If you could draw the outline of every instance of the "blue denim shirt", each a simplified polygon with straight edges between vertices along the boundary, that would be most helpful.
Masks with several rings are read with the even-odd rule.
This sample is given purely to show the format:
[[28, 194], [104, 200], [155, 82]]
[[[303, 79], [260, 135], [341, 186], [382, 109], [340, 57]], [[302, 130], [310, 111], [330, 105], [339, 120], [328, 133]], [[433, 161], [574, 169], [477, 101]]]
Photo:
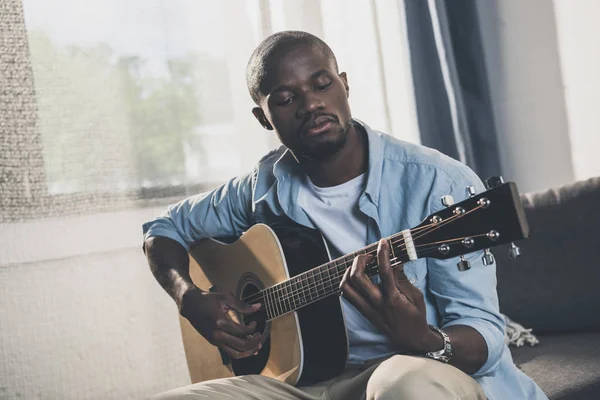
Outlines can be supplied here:
[[[443, 208], [440, 197], [449, 194], [458, 202], [468, 198], [466, 186], [474, 186], [478, 192], [485, 190], [480, 179], [466, 166], [432, 149], [398, 140], [388, 135], [373, 130], [358, 120], [367, 132], [369, 149], [366, 191], [359, 197], [359, 209], [368, 217], [367, 238], [370, 243], [417, 225], [429, 215]], [[496, 283], [496, 265], [483, 266], [481, 252], [474, 252], [466, 257], [473, 268], [464, 272], [457, 271], [456, 260], [419, 259], [405, 265], [405, 274], [424, 294], [429, 324], [445, 327], [456, 325], [467, 325], [477, 330], [486, 341], [488, 352], [487, 362], [472, 376], [479, 382], [489, 399], [547, 399], [537, 386], [514, 365], [510, 352], [504, 342], [505, 321], [499, 311]], [[239, 236], [255, 223], [268, 223], [276, 218], [284, 215], [305, 226], [315, 228], [304, 211], [296, 202], [302, 171], [295, 159], [284, 146], [264, 156], [250, 173], [234, 178], [212, 191], [194, 196], [169, 207], [161, 216], [143, 225], [144, 237], [161, 236], [173, 239], [188, 249], [191, 244], [205, 237]]]

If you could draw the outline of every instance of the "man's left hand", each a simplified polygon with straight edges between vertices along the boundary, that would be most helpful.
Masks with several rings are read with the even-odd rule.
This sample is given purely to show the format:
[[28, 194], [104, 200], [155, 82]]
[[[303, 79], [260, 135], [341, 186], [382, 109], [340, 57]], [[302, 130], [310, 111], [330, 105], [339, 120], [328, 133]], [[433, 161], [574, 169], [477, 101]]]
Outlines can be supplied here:
[[403, 264], [399, 264], [393, 270], [390, 260], [390, 250], [387, 240], [380, 240], [377, 251], [377, 259], [381, 284], [376, 286], [365, 273], [366, 265], [373, 261], [374, 257], [370, 255], [360, 255], [356, 257], [351, 268], [347, 269], [342, 279], [340, 286], [343, 295], [364, 315], [383, 332], [389, 336], [397, 351], [404, 352], [422, 353], [439, 350], [443, 347], [443, 337], [429, 329], [426, 318], [426, 308], [423, 293], [410, 282], [404, 272]]

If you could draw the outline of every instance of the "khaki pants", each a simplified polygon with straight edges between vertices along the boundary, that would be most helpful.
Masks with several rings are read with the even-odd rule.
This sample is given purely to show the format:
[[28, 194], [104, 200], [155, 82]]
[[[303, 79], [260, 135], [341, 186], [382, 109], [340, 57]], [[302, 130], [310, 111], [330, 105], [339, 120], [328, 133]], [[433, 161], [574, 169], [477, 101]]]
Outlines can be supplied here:
[[151, 400], [194, 399], [238, 399], [317, 400], [390, 399], [411, 400], [415, 399], [434, 400], [442, 399], [446, 400], [461, 399], [486, 400], [486, 396], [475, 380], [455, 367], [426, 358], [396, 355], [388, 359], [363, 370], [348, 370], [333, 379], [310, 386], [295, 387], [267, 377], [252, 375], [208, 381], [176, 389], [153, 396]]

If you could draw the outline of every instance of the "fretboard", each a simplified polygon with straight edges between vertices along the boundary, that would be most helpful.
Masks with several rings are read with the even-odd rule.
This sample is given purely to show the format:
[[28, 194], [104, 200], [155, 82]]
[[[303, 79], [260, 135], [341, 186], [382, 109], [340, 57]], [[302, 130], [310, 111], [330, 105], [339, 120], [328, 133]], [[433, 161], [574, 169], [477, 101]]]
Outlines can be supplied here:
[[[278, 284], [263, 290], [262, 295], [265, 309], [269, 320], [299, 309], [331, 295], [340, 293], [340, 283], [346, 270], [351, 267], [356, 256], [363, 254], [376, 255], [377, 242], [357, 251], [338, 258], [322, 265], [318, 266]], [[386, 239], [390, 245], [390, 260], [393, 265], [410, 260], [406, 245], [400, 233]], [[379, 270], [376, 258], [366, 266], [366, 273], [370, 278], [378, 275]]]

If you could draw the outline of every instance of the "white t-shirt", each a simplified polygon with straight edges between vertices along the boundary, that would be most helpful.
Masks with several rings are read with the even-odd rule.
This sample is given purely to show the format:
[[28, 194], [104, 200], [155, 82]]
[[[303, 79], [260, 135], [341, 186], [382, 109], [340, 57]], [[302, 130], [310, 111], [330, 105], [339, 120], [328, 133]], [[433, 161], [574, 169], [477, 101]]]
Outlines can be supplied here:
[[[338, 186], [324, 188], [315, 186], [307, 176], [302, 180], [297, 199], [298, 203], [327, 240], [340, 255], [351, 253], [367, 245], [367, 232], [368, 216], [359, 210], [358, 201], [365, 188], [367, 176], [363, 174]], [[342, 296], [342, 303], [350, 349], [348, 364], [360, 364], [370, 359], [382, 357], [393, 353], [388, 338], [382, 333], [365, 317]]]

